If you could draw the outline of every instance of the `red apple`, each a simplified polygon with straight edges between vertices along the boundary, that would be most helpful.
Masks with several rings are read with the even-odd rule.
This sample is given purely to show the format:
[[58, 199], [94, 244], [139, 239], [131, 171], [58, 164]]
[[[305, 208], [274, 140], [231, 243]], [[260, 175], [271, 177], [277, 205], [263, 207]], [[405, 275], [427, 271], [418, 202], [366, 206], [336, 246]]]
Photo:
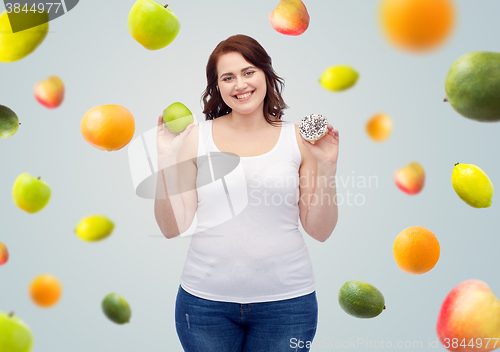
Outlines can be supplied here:
[[308, 27], [310, 19], [309, 15], [305, 6], [301, 0], [280, 0], [279, 4], [276, 7], [269, 15], [269, 21], [272, 27], [278, 32], [286, 35], [297, 36], [303, 33]]
[[62, 102], [64, 98], [64, 94], [65, 90], [64, 85], [62, 81], [59, 77], [55, 76], [50, 76], [50, 77], [38, 83], [34, 87], [34, 94], [36, 99], [43, 105], [48, 108], [55, 108], [59, 106]]
[[414, 195], [419, 193], [423, 189], [425, 181], [425, 173], [423, 168], [418, 162], [412, 162], [407, 165], [397, 170], [394, 175], [394, 179], [397, 187], [406, 193], [410, 195]]
[[5, 264], [8, 260], [9, 258], [9, 254], [7, 248], [4, 243], [0, 242], [0, 265], [1, 265]]
[[461, 283], [452, 289], [448, 294], [442, 304], [438, 317], [436, 329], [439, 340], [448, 351], [462, 351], [481, 352], [490, 351], [500, 347], [500, 302], [486, 283], [478, 280], [469, 280]]

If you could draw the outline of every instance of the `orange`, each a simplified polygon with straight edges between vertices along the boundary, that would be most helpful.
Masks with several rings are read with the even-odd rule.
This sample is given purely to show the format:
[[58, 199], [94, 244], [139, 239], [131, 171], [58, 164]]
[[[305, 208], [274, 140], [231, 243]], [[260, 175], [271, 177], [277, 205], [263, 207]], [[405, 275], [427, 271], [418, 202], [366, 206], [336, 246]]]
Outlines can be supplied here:
[[366, 131], [370, 138], [378, 142], [385, 141], [390, 135], [392, 131], [392, 122], [391, 118], [387, 115], [382, 113], [378, 113], [370, 118], [366, 125]]
[[454, 0], [382, 0], [379, 9], [379, 16], [382, 29], [390, 42], [402, 49], [410, 51], [427, 51], [435, 48], [444, 42], [450, 36], [455, 24], [455, 7]]
[[101, 105], [88, 110], [83, 117], [81, 123], [81, 132], [84, 139], [93, 146], [101, 150], [111, 151], [115, 151], [120, 149], [127, 145], [131, 140], [135, 131], [135, 121], [133, 115], [125, 107], [118, 105]]
[[34, 279], [31, 283], [29, 289], [29, 293], [31, 298], [34, 303], [41, 307], [48, 307], [52, 306], [58, 302], [61, 296], [62, 292], [62, 286], [57, 278], [49, 274], [41, 274]]
[[393, 247], [393, 252], [395, 260], [400, 269], [407, 273], [414, 274], [422, 274], [431, 270], [439, 260], [440, 254], [440, 246], [436, 236], [431, 231], [424, 227], [420, 226], [415, 226], [407, 228], [399, 233], [394, 242]]

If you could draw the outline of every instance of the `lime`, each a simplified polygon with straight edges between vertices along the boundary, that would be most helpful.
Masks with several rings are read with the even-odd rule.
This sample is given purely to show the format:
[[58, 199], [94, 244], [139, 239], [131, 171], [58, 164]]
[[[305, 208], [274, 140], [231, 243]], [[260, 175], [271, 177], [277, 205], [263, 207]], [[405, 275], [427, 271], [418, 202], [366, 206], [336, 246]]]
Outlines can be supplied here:
[[103, 215], [92, 215], [87, 217], [86, 217], [80, 221], [74, 231], [80, 239], [90, 242], [99, 241], [109, 236], [112, 232], [115, 226], [113, 222], [107, 217]]
[[359, 318], [372, 318], [378, 316], [385, 308], [385, 300], [381, 292], [377, 288], [370, 284], [359, 280], [352, 280], [345, 283], [341, 288], [338, 295], [339, 304], [344, 311], [350, 315]]
[[472, 164], [463, 164], [455, 163], [452, 173], [452, 186], [459, 197], [468, 205], [475, 208], [486, 208], [491, 206], [492, 202], [492, 198], [494, 191], [493, 184], [485, 172], [477, 166]]
[[116, 293], [108, 293], [104, 298], [101, 304], [102, 309], [107, 318], [113, 322], [117, 324], [124, 324], [129, 322], [131, 317], [131, 309], [128, 303], [125, 298], [120, 295]]
[[330, 91], [337, 92], [345, 90], [353, 86], [357, 81], [359, 76], [358, 72], [351, 67], [347, 65], [338, 65], [336, 66], [332, 66], [325, 70], [319, 80], [319, 83], [326, 89]]

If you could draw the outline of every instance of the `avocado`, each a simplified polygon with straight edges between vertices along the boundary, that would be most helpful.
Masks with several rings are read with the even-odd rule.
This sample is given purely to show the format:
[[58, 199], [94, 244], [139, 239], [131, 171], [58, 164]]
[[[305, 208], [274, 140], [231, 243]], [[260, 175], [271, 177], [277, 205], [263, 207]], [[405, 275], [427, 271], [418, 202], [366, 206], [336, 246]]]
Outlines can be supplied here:
[[500, 53], [484, 51], [474, 51], [461, 56], [451, 66], [447, 74], [445, 82], [446, 99], [451, 105], [454, 110], [464, 117], [477, 121], [484, 122], [495, 122], [500, 121]]
[[385, 300], [383, 295], [377, 288], [370, 284], [359, 280], [352, 280], [345, 283], [341, 288], [338, 295], [339, 304], [344, 311], [350, 315], [359, 318], [372, 318], [378, 316], [385, 308]]

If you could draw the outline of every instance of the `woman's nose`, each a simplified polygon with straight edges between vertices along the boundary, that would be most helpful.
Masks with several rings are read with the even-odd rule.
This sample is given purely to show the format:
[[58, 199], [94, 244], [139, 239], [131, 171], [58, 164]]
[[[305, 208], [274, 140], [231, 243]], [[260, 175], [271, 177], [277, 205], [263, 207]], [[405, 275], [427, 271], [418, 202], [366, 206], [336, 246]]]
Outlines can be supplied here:
[[235, 88], [239, 90], [244, 89], [248, 86], [247, 85], [246, 81], [242, 78], [238, 77], [236, 80], [236, 84]]

